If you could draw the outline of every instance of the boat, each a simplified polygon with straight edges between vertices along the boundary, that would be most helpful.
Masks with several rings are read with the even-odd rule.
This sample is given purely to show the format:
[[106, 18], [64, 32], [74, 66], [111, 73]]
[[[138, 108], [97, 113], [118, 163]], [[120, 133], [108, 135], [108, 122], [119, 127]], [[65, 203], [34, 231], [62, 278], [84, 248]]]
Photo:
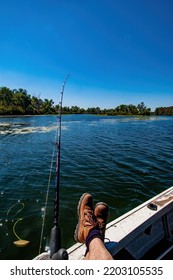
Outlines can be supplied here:
[[[119, 217], [107, 224], [105, 235], [105, 245], [115, 260], [150, 260], [173, 259], [173, 186], [164, 191], [135, 208]], [[78, 243], [67, 249], [68, 257], [69, 260], [80, 260], [84, 258], [86, 248], [84, 244]], [[49, 253], [45, 252], [36, 257], [35, 260], [50, 259]]]

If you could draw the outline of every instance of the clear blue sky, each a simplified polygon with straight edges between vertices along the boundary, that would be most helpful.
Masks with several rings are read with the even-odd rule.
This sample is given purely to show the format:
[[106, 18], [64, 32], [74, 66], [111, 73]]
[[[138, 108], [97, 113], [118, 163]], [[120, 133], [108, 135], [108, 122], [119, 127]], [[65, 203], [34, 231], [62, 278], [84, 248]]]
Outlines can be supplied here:
[[0, 0], [0, 86], [6, 86], [12, 89], [21, 87], [27, 90], [29, 94], [51, 99], [58, 103], [62, 84], [67, 74], [71, 74], [65, 89], [64, 106], [71, 106], [75, 105], [86, 108], [88, 107], [113, 108], [121, 104], [132, 104], [136, 105], [142, 101], [153, 110], [159, 106], [173, 106], [173, 0], [167, 0], [37, 0]]

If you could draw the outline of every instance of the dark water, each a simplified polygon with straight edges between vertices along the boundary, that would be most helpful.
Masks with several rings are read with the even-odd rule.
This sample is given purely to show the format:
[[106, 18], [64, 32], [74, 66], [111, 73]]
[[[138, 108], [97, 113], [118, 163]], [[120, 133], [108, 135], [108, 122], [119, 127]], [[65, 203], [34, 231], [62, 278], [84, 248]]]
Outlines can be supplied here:
[[[85, 191], [92, 194], [95, 202], [104, 201], [110, 205], [110, 221], [160, 192], [173, 185], [173, 117], [113, 117], [86, 115], [70, 115], [62, 117], [61, 167], [60, 206], [60, 224], [62, 228], [62, 245], [66, 248], [74, 244], [73, 235], [77, 220], [76, 208], [79, 198]], [[56, 131], [56, 116], [40, 116], [38, 117], [6, 118], [0, 118], [0, 259], [31, 259], [38, 254], [41, 230], [45, 206], [45, 200]], [[54, 179], [55, 171], [51, 180], [43, 242], [43, 248], [48, 244], [48, 240], [53, 221], [53, 210]], [[20, 238], [30, 240], [28, 247], [19, 248], [12, 244], [17, 239], [14, 233], [13, 228], [16, 222], [15, 231]]]

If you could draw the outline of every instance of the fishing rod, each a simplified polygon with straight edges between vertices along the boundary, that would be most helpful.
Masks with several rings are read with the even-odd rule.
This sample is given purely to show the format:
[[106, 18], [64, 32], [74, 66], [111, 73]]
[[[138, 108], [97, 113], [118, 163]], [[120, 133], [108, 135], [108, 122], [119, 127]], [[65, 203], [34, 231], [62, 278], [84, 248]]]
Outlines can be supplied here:
[[55, 259], [64, 260], [68, 259], [68, 255], [65, 249], [61, 248], [61, 230], [59, 224], [59, 203], [60, 197], [59, 199], [60, 185], [60, 161], [61, 141], [61, 126], [62, 110], [62, 106], [64, 90], [68, 77], [69, 79], [69, 74], [64, 81], [60, 95], [59, 109], [58, 118], [58, 124], [57, 122], [58, 128], [58, 133], [57, 142], [55, 143], [57, 147], [56, 168], [55, 190], [54, 205], [54, 224], [52, 230], [51, 228], [50, 247], [50, 258]]

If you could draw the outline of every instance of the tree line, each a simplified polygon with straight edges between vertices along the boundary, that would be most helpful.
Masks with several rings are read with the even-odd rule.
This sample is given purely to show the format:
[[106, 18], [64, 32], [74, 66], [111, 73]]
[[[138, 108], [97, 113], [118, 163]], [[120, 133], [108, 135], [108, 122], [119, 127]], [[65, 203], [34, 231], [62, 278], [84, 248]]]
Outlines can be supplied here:
[[[28, 94], [26, 89], [21, 88], [12, 90], [7, 87], [0, 87], [0, 115], [32, 115], [53, 114], [57, 114], [59, 108], [59, 104], [55, 105], [52, 99], [46, 99], [42, 100], [40, 97], [32, 96]], [[146, 107], [143, 101], [136, 106], [131, 104], [129, 105], [122, 104], [114, 108], [108, 109], [101, 109], [98, 107], [91, 107], [86, 109], [75, 106], [70, 107], [66, 106], [62, 107], [62, 114], [102, 114], [115, 116], [118, 115], [149, 115], [153, 114], [158, 115], [173, 115], [173, 107], [156, 108], [155, 112], [151, 112], [151, 109]]]
[[173, 116], [173, 106], [169, 106], [171, 107], [162, 107], [156, 108], [155, 113], [155, 115], [162, 115]]
[[46, 99], [42, 100], [40, 97], [32, 96], [28, 94], [26, 89], [18, 88], [20, 89], [14, 89], [12, 90], [6, 87], [1, 87], [0, 90], [0, 114], [3, 115], [31, 115], [50, 114], [55, 113], [56, 107], [54, 107], [54, 103], [52, 99]]

